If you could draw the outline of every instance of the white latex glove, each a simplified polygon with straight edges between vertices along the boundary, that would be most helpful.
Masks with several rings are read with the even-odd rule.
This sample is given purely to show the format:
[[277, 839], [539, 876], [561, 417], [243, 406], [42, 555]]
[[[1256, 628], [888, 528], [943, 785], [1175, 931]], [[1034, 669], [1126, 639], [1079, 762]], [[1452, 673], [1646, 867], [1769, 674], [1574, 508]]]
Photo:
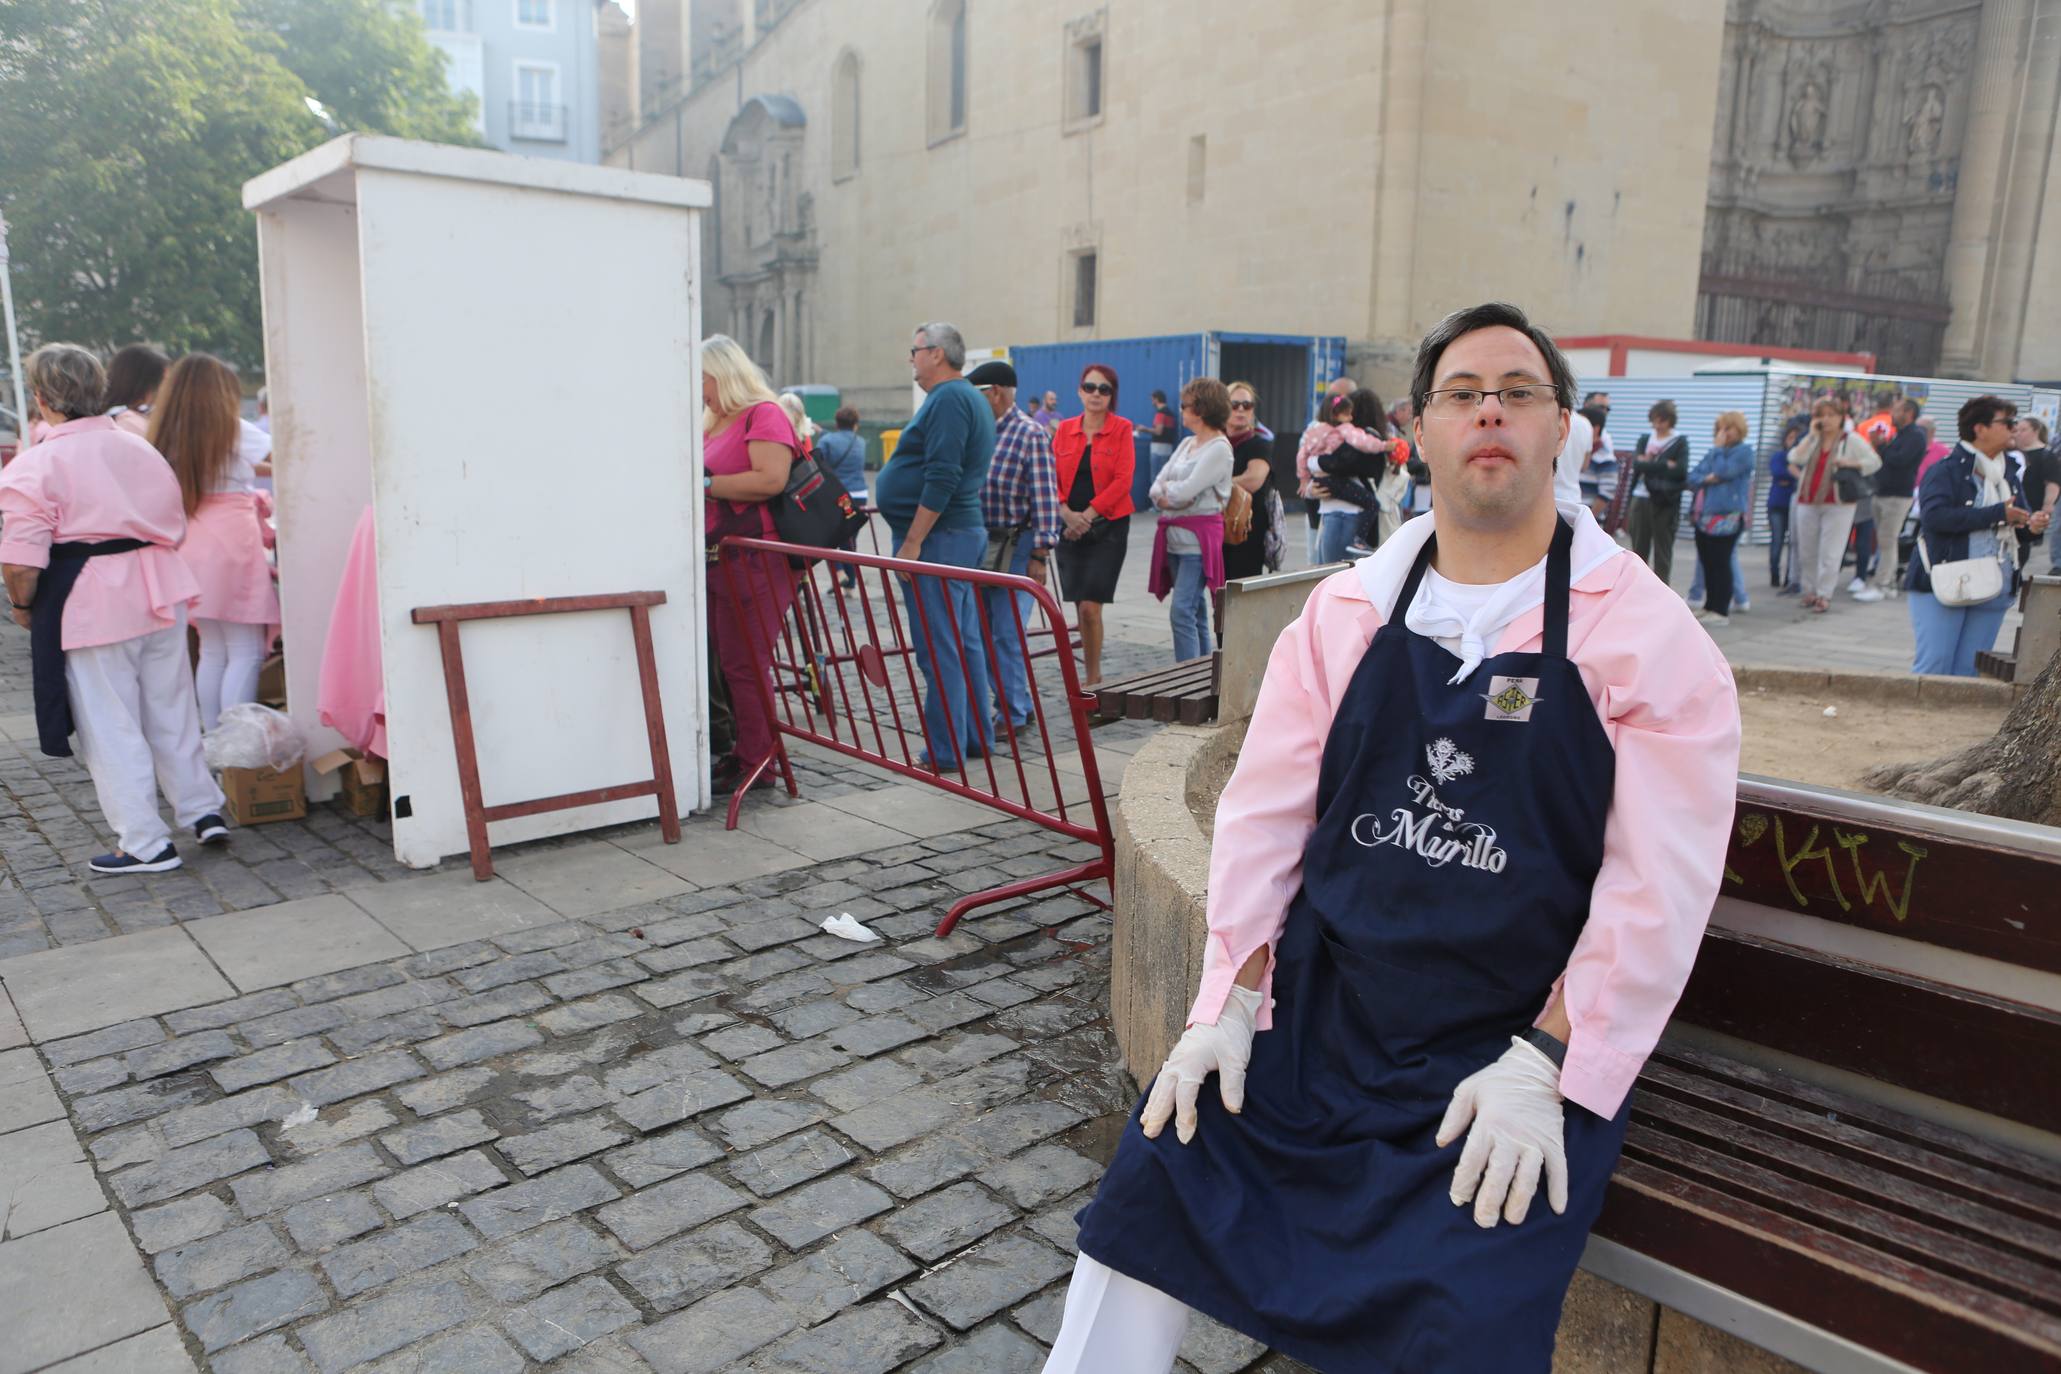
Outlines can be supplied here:
[[1226, 1109], [1235, 1114], [1242, 1111], [1245, 1078], [1262, 997], [1258, 991], [1234, 986], [1215, 1025], [1190, 1025], [1171, 1052], [1156, 1079], [1140, 1122], [1146, 1138], [1157, 1138], [1171, 1113], [1176, 1119], [1178, 1140], [1185, 1145], [1193, 1138], [1197, 1125], [1197, 1101], [1201, 1084], [1211, 1071], [1219, 1073], [1221, 1098]]
[[1545, 1172], [1549, 1204], [1557, 1214], [1565, 1212], [1568, 1186], [1558, 1069], [1544, 1052], [1521, 1038], [1512, 1037], [1511, 1046], [1498, 1060], [1459, 1083], [1435, 1139], [1441, 1149], [1467, 1131], [1468, 1138], [1453, 1178], [1450, 1196], [1456, 1206], [1472, 1203], [1475, 1223], [1491, 1229], [1500, 1217], [1514, 1224], [1522, 1222], [1536, 1193], [1541, 1169]]

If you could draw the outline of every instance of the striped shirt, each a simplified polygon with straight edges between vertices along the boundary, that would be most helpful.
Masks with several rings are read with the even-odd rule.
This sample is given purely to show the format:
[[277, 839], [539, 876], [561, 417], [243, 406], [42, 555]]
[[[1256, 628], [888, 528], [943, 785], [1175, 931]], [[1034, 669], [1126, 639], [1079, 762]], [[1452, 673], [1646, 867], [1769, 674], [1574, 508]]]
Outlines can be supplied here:
[[1012, 405], [998, 421], [995, 447], [981, 501], [984, 520], [991, 533], [1015, 528], [1030, 518], [1033, 547], [1043, 549], [1058, 545], [1062, 532], [1056, 467], [1047, 430]]

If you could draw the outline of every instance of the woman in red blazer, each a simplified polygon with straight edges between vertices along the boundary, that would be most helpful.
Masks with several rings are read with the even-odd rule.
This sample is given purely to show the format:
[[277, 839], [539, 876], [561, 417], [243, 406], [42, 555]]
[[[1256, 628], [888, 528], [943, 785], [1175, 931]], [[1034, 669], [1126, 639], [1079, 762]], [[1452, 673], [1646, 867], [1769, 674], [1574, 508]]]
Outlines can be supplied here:
[[1114, 368], [1094, 363], [1083, 371], [1078, 390], [1084, 413], [1061, 421], [1051, 438], [1062, 502], [1063, 537], [1057, 553], [1063, 595], [1076, 603], [1087, 687], [1100, 683], [1103, 634], [1102, 606], [1113, 600], [1127, 549], [1135, 458], [1133, 424], [1116, 412], [1118, 378]]

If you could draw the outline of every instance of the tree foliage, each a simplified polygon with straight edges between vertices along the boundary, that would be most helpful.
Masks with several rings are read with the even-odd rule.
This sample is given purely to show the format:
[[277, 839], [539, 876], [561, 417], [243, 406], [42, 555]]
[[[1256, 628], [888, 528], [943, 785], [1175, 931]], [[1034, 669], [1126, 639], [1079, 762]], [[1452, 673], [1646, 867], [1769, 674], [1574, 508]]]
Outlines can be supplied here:
[[[348, 129], [457, 142], [475, 142], [470, 105], [447, 92], [441, 62], [412, 13], [378, 0], [6, 0], [0, 7], [0, 200], [9, 222], [17, 307], [26, 343], [62, 338], [104, 349], [147, 339], [175, 352], [205, 349], [250, 366], [262, 359], [254, 219], [240, 204], [244, 181]], [[332, 124], [308, 104], [311, 96], [325, 108]]]

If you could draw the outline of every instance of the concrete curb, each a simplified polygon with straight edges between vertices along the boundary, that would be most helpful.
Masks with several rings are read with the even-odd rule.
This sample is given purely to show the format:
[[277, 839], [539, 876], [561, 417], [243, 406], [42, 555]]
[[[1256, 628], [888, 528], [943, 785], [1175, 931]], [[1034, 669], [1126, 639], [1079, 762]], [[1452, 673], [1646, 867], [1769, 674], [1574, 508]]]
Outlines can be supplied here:
[[1185, 1027], [1190, 995], [1199, 981], [1206, 938], [1206, 903], [1210, 842], [1191, 808], [1190, 781], [1227, 752], [1235, 752], [1245, 733], [1239, 728], [1167, 726], [1139, 749], [1126, 770], [1112, 818], [1120, 917], [1114, 924], [1110, 997], [1112, 1028], [1125, 1064], [1135, 1080], [1155, 1072]]
[[1761, 690], [1811, 693], [1830, 692], [1862, 701], [1929, 703], [1947, 705], [1992, 704], [2008, 707], [2024, 690], [2026, 684], [2000, 682], [1989, 679], [1910, 674], [1835, 672], [1829, 670], [1770, 666], [1737, 666], [1732, 671], [1739, 691]]

